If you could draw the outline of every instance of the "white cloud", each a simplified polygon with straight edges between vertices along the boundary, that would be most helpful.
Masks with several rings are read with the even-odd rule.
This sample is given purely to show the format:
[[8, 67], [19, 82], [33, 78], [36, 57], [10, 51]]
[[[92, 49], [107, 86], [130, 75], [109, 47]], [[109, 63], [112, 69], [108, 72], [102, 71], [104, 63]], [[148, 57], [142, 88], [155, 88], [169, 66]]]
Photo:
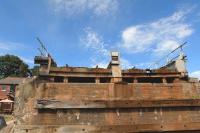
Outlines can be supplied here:
[[91, 67], [95, 67], [98, 66], [98, 68], [107, 68], [107, 67], [109, 63], [110, 62], [102, 59], [101, 60], [97, 59], [94, 57], [92, 58], [91, 59], [92, 64]]
[[154, 53], [155, 52], [159, 55], [161, 55], [166, 52], [170, 50], [172, 50], [176, 48], [180, 45], [178, 42], [171, 40], [165, 40], [162, 42], [161, 40], [161, 42], [157, 44], [156, 48], [154, 49]]
[[152, 62], [142, 62], [144, 63], [139, 63], [134, 66], [137, 68], [149, 68], [150, 65], [152, 65]]
[[105, 46], [106, 45], [102, 38], [103, 37], [98, 34], [98, 33], [94, 31], [90, 28], [86, 28], [84, 31], [84, 35], [82, 36], [80, 40], [82, 45], [86, 49], [88, 49], [92, 51], [92, 52], [95, 56], [90, 59], [92, 63], [91, 63], [92, 65], [90, 66], [95, 67], [97, 64], [98, 66], [99, 67], [106, 68], [109, 62], [109, 50], [106, 49]]
[[[91, 57], [92, 67], [94, 67], [98, 65], [98, 67], [102, 68], [106, 68], [108, 66], [110, 59], [110, 50], [104, 46], [108, 45], [104, 42], [103, 37], [98, 34], [98, 33], [94, 31], [90, 28], [86, 28], [84, 34], [80, 39], [82, 44], [86, 49], [90, 49], [94, 54], [96, 56]], [[131, 63], [127, 60], [125, 58], [121, 58], [120, 60], [121, 62], [121, 66], [123, 69], [131, 67]]]
[[194, 77], [199, 78], [200, 81], [200, 75], [200, 71], [196, 71], [194, 72], [193, 72], [189, 75], [192, 77]]
[[107, 56], [109, 53], [109, 51], [105, 48], [105, 44], [106, 45], [101, 36], [90, 28], [86, 28], [85, 31], [84, 35], [81, 39], [81, 41], [84, 46], [84, 47], [94, 50], [94, 51], [102, 56], [103, 54], [103, 56]]
[[0, 48], [1, 52], [6, 52], [15, 50], [23, 48], [25, 46], [23, 44], [14, 42], [0, 42]]
[[130, 62], [126, 59], [125, 58], [121, 58], [120, 60], [121, 64], [121, 68], [123, 69], [127, 69], [133, 67]]
[[16, 51], [20, 51], [20, 50], [24, 51], [28, 51], [28, 46], [27, 48], [24, 44], [16, 42], [4, 41], [6, 42], [2, 41], [0, 43], [0, 55], [11, 54], [15, 54], [13, 55], [19, 56], [19, 58], [23, 60], [25, 63], [30, 64], [34, 64], [34, 63], [33, 59], [26, 58], [22, 56], [16, 55]]
[[191, 25], [185, 22], [185, 18], [189, 12], [189, 11], [178, 11], [168, 17], [162, 18], [154, 22], [149, 23], [145, 24], [136, 25], [129, 27], [124, 30], [123, 29], [122, 36], [121, 34], [122, 40], [121, 47], [126, 49], [128, 51], [134, 53], [150, 51], [156, 53], [162, 53], [162, 54], [172, 50], [176, 47], [182, 42], [189, 36], [193, 33], [193, 29], [192, 29]]
[[32, 64], [33, 66], [34, 62], [33, 59], [31, 59], [23, 57], [20, 56], [20, 60], [21, 58], [25, 63], [30, 64]]
[[10, 50], [11, 49], [10, 46], [7, 45], [3, 43], [0, 43], [0, 49], [3, 50]]
[[50, 3], [53, 7], [56, 12], [63, 12], [68, 15], [79, 14], [80, 14], [86, 11], [90, 11], [97, 15], [101, 15], [110, 14], [114, 13], [118, 8], [118, 1], [116, 0], [50, 0]]
[[[191, 35], [194, 31], [191, 25], [185, 21], [185, 19], [190, 12], [189, 10], [185, 11], [180, 10], [176, 12], [170, 16], [163, 18], [159, 19], [156, 21], [145, 24], [141, 24], [128, 27], [122, 31], [121, 37], [120, 50], [125, 49], [127, 52], [132, 53], [146, 52], [150, 52], [156, 55], [160, 55], [165, 54], [170, 51], [174, 49], [182, 43], [187, 37]], [[85, 31], [85, 35], [81, 40], [85, 47], [91, 49], [97, 53], [95, 59], [92, 60], [93, 64], [97, 64], [100, 66], [107, 66], [106, 63], [110, 60], [110, 56], [109, 51], [107, 47], [111, 47], [114, 45], [107, 45], [104, 41], [102, 37], [100, 35], [89, 28], [88, 27]], [[121, 60], [121, 64], [122, 68], [129, 68], [133, 66], [129, 61], [123, 58]], [[152, 63], [141, 63], [134, 66], [139, 67], [145, 67], [150, 65]]]

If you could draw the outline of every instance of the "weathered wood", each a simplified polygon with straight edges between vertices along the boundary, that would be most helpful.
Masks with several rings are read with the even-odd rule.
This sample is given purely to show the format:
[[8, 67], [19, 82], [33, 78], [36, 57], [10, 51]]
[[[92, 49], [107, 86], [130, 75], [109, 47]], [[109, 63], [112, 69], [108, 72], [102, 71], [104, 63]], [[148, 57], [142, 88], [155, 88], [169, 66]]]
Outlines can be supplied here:
[[22, 133], [26, 132], [33, 133], [55, 133], [53, 132], [62, 133], [84, 133], [82, 132], [91, 133], [115, 133], [146, 132], [159, 132], [163, 131], [170, 132], [184, 132], [189, 131], [193, 132], [200, 129], [200, 100], [200, 90], [199, 92], [200, 85], [195, 83], [191, 84], [190, 83], [156, 84], [145, 83], [119, 84], [107, 83], [101, 84], [90, 83], [86, 84], [76, 83], [42, 83], [36, 79], [31, 83], [25, 84], [18, 89], [16, 93], [15, 108], [16, 123], [15, 124], [14, 133]]
[[195, 106], [196, 107], [200, 106], [200, 99], [170, 99], [172, 100], [166, 99], [168, 100], [109, 100], [111, 101], [105, 100], [92, 100], [74, 101], [68, 101], [50, 100], [37, 100], [36, 108], [41, 109], [79, 109], [83, 108], [87, 109], [92, 108], [132, 108], [151, 107], [191, 107]]
[[175, 129], [177, 133], [178, 132], [184, 133], [186, 131], [190, 131], [188, 132], [193, 133], [200, 128], [200, 124], [198, 123], [186, 123], [182, 124], [178, 123], [173, 123], [175, 124], [164, 124], [166, 125], [160, 124], [144, 124], [136, 125], [138, 124], [132, 125], [114, 125], [106, 126], [108, 125], [103, 126], [99, 126], [83, 125], [64, 125], [60, 126], [56, 125], [47, 126], [35, 125], [26, 125], [18, 126], [15, 130], [16, 133], [24, 133], [27, 131], [30, 133], [38, 133], [38, 131], [41, 132], [41, 131], [47, 133], [52, 132], [79, 133], [84, 133], [82, 132], [91, 133], [126, 133], [124, 132], [128, 133], [133, 132], [131, 133], [142, 132], [146, 132], [152, 133], [159, 132], [172, 131], [172, 133]]

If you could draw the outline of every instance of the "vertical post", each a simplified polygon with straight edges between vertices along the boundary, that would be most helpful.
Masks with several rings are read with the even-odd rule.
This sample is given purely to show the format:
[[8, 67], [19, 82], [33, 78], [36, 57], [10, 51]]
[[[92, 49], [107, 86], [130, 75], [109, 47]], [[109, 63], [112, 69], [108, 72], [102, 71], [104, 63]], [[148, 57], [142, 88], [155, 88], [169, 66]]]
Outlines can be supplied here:
[[111, 61], [108, 67], [111, 68], [112, 72], [112, 77], [113, 75], [112, 82], [118, 82], [122, 81], [122, 77], [120, 65], [119, 57], [119, 53], [117, 52], [111, 52]]
[[134, 78], [133, 83], [138, 83], [138, 82], [137, 78]]
[[13, 104], [15, 103], [10, 103], [11, 105], [11, 110], [10, 110], [12, 113], [13, 109]]
[[64, 83], [68, 83], [68, 77], [65, 77], [64, 79]]
[[100, 78], [98, 77], [95, 78], [95, 83], [98, 83], [96, 84], [100, 83]]
[[49, 78], [50, 82], [55, 82], [54, 79], [56, 78], [53, 77], [51, 77]]
[[168, 83], [167, 82], [166, 78], [162, 78], [162, 82], [164, 83]]
[[180, 72], [182, 76], [184, 76], [188, 75], [188, 73], [186, 67], [186, 62], [185, 55], [182, 53], [181, 52], [178, 58], [175, 62], [175, 68], [176, 68], [178, 72]]

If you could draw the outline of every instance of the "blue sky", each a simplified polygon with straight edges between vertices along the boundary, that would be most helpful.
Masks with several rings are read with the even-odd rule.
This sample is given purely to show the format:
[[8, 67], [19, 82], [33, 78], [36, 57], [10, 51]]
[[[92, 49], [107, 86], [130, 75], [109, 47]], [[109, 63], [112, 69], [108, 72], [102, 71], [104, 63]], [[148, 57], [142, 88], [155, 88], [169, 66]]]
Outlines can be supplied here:
[[43, 42], [56, 61], [61, 66], [67, 64], [71, 66], [86, 66], [91, 67], [97, 65], [105, 67], [110, 59], [109, 54], [110, 51], [119, 51], [121, 55], [122, 68], [137, 66], [136, 67], [146, 68], [154, 62], [159, 59], [182, 43], [186, 41], [188, 45], [183, 49], [188, 57], [187, 65], [189, 73], [200, 78], [200, 68], [199, 55], [200, 47], [199, 43], [200, 31], [200, 0], [112, 0], [34, 0], [30, 1], [24, 0], [0, 0], [0, 55], [9, 54], [14, 54], [22, 58], [31, 68], [33, 65], [33, 60], [34, 56], [39, 54], [37, 49], [39, 45], [35, 37], [39, 37]]

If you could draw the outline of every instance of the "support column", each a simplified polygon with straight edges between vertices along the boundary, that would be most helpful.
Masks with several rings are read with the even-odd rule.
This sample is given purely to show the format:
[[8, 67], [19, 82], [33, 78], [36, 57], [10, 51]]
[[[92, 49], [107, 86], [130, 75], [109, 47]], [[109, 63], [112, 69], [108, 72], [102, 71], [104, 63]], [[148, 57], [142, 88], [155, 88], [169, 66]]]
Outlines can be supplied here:
[[55, 82], [54, 79], [54, 77], [51, 77], [49, 78], [50, 82]]
[[98, 77], [95, 78], [95, 83], [98, 83], [96, 84], [100, 83], [100, 78]]
[[162, 78], [162, 82], [164, 83], [168, 83], [167, 82], [166, 78]]
[[138, 83], [138, 79], [136, 78], [134, 78], [133, 83]]
[[119, 53], [117, 52], [111, 52], [111, 61], [108, 67], [109, 68], [111, 68], [112, 72], [112, 77], [113, 75], [112, 80], [112, 82], [115, 82], [113, 83], [117, 82], [121, 82], [122, 80], [122, 75], [120, 66]]
[[65, 77], [64, 79], [64, 83], [68, 83], [68, 77]]

